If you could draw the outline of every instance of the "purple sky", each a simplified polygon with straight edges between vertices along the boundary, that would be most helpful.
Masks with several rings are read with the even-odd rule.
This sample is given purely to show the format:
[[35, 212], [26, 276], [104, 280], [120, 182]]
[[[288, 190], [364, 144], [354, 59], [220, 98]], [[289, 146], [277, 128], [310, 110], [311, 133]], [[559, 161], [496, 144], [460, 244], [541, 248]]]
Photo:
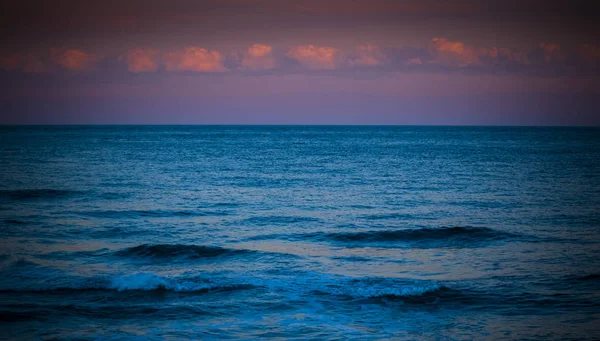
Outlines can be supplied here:
[[598, 11], [586, 1], [490, 1], [328, 0], [286, 1], [273, 0], [139, 1], [24, 1], [1, 3], [0, 33], [3, 43], [0, 49], [0, 124], [405, 124], [482, 125], [600, 125], [600, 35], [597, 28]]

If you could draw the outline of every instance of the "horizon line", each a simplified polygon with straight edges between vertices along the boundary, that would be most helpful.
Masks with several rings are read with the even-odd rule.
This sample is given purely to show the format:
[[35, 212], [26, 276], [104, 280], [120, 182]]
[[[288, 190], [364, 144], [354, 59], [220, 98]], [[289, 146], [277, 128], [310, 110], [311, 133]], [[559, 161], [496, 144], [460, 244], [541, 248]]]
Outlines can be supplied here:
[[218, 127], [222, 126], [241, 127], [335, 127], [485, 127], [512, 128], [525, 127], [536, 128], [600, 128], [600, 125], [543, 125], [527, 124], [515, 125], [493, 124], [309, 124], [286, 124], [268, 123], [264, 124], [246, 123], [241, 124], [237, 123], [218, 123], [214, 124], [198, 123], [178, 123], [174, 124], [168, 123], [22, 123], [8, 124], [0, 123], [0, 127], [52, 127], [69, 126], [73, 127], [80, 126], [100, 127], [105, 126], [123, 127], [132, 126], [191, 126]]

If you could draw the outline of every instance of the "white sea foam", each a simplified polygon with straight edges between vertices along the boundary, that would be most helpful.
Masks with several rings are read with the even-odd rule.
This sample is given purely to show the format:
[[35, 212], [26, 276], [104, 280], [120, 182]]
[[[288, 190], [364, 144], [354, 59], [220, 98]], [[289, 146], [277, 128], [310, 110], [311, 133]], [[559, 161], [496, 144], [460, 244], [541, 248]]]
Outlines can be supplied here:
[[443, 287], [436, 282], [385, 278], [359, 278], [337, 275], [308, 272], [293, 276], [286, 274], [268, 276], [258, 273], [250, 273], [225, 276], [213, 273], [200, 276], [183, 277], [163, 276], [153, 273], [137, 273], [125, 275], [111, 275], [87, 277], [83, 276], [69, 276], [62, 272], [58, 273], [41, 267], [33, 271], [21, 271], [19, 276], [6, 277], [0, 281], [0, 290], [9, 291], [43, 291], [66, 290], [99, 290], [122, 291], [149, 291], [160, 290], [178, 292], [197, 292], [201, 291], [263, 288], [269, 292], [298, 297], [317, 294], [324, 294], [357, 298], [368, 298], [388, 296], [406, 297], [413, 296], [418, 296], [439, 290]]
[[367, 278], [358, 278], [346, 276], [311, 272], [307, 272], [297, 276], [281, 277], [270, 277], [266, 278], [262, 277], [248, 278], [246, 282], [258, 287], [267, 287], [269, 291], [295, 295], [301, 295], [318, 293], [357, 298], [370, 298], [388, 296], [406, 297], [413, 296], [420, 296], [427, 293], [440, 290], [443, 286], [435, 282], [427, 281], [421, 281], [406, 279], [398, 279], [371, 277]]

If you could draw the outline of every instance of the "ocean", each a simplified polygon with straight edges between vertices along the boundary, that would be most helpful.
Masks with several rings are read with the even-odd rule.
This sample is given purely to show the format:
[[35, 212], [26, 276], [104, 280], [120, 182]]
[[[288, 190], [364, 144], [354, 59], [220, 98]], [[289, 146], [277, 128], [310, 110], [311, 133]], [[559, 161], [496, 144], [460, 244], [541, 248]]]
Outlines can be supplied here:
[[208, 340], [235, 339], [264, 340], [600, 340], [600, 128], [517, 127], [243, 126], [4, 126], [0, 130], [0, 340]]

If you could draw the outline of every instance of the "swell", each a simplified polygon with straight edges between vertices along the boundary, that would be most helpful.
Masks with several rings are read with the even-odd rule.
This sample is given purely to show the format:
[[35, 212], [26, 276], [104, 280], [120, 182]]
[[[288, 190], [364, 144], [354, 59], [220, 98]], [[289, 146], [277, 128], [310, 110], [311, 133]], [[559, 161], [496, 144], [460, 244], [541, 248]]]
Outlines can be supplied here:
[[171, 244], [143, 244], [137, 246], [126, 248], [113, 253], [118, 257], [139, 258], [162, 259], [171, 259], [176, 258], [195, 259], [212, 258], [222, 256], [243, 254], [253, 252], [249, 250], [232, 249], [215, 246], [193, 245]]
[[600, 281], [600, 273], [594, 273], [585, 275], [579, 276], [577, 276], [570, 278], [572, 281]]
[[112, 277], [76, 277], [64, 275], [60, 276], [32, 278], [22, 278], [17, 281], [0, 281], [0, 292], [9, 293], [25, 292], [34, 293], [60, 293], [94, 291], [131, 292], [170, 292], [193, 293], [223, 292], [253, 289], [255, 285], [244, 283], [219, 283], [205, 279], [197, 278], [178, 278], [158, 275], [151, 273], [137, 273], [129, 275]]
[[443, 228], [423, 228], [415, 229], [393, 230], [355, 232], [338, 232], [317, 234], [315, 237], [342, 242], [375, 242], [398, 241], [423, 241], [455, 239], [472, 240], [481, 240], [502, 239], [511, 236], [511, 234], [483, 227], [445, 227]]
[[565, 276], [563, 281], [558, 281], [558, 287], [562, 287], [562, 289], [566, 289], [570, 291], [576, 290], [580, 290], [592, 292], [598, 292], [600, 289], [600, 273], [589, 273], [589, 274], [569, 276]]
[[324, 295], [335, 296], [352, 300], [371, 300], [377, 302], [398, 301], [404, 304], [446, 304], [470, 306], [474, 308], [487, 310], [497, 308], [502, 309], [507, 306], [538, 309], [557, 308], [589, 308], [597, 305], [597, 300], [582, 296], [577, 296], [552, 292], [529, 292], [496, 290], [492, 288], [475, 287], [467, 288], [463, 284], [444, 282], [424, 281], [383, 278], [363, 278], [348, 280], [339, 280], [312, 288], [312, 292], [318, 295]]
[[390, 298], [406, 299], [446, 294], [450, 292], [457, 293], [457, 291], [452, 291], [445, 286], [434, 281], [412, 279], [377, 277], [355, 277], [306, 271], [284, 271], [283, 276], [271, 276], [267, 277], [257, 276], [246, 278], [244, 282], [265, 288], [270, 292], [274, 292], [286, 295], [290, 294], [295, 298], [302, 296], [316, 296], [326, 299], [344, 300]]
[[309, 240], [350, 244], [365, 243], [386, 243], [401, 242], [408, 243], [416, 247], [437, 247], [446, 246], [463, 247], [474, 246], [481, 243], [508, 239], [516, 237], [524, 237], [512, 233], [496, 230], [484, 227], [445, 227], [441, 228], [425, 228], [393, 230], [377, 230], [353, 232], [315, 232], [303, 234], [287, 235], [264, 235], [251, 238], [252, 239], [276, 239], [281, 238], [295, 240]]
[[225, 293], [229, 294], [251, 290], [286, 296], [294, 300], [305, 300], [312, 301], [315, 297], [332, 302], [360, 303], [366, 300], [376, 303], [397, 302], [404, 304], [452, 304], [470, 306], [479, 309], [502, 309], [507, 306], [529, 308], [588, 308], [596, 305], [598, 300], [570, 295], [541, 292], [535, 293], [479, 287], [465, 288], [463, 284], [402, 278], [372, 277], [352, 277], [339, 275], [289, 270], [275, 272], [270, 274], [260, 273], [248, 273], [228, 274], [205, 272], [200, 276], [164, 276], [153, 273], [136, 273], [124, 275], [82, 276], [74, 276], [54, 268], [49, 268], [27, 260], [21, 259], [12, 263], [11, 267], [0, 273], [0, 294], [22, 293], [63, 295], [71, 293], [92, 292], [125, 292], [146, 295], [152, 293], [189, 293], [196, 294]]
[[349, 285], [336, 285], [332, 284], [322, 286], [311, 291], [313, 294], [338, 296], [342, 298], [359, 299], [399, 299], [404, 300], [411, 299], [417, 302], [424, 303], [432, 298], [450, 294], [460, 297], [460, 292], [435, 283], [396, 283], [382, 284], [386, 282], [384, 281], [380, 284], [361, 280], [357, 280]]
[[255, 217], [248, 218], [242, 221], [243, 224], [247, 224], [260, 226], [277, 225], [284, 225], [300, 223], [311, 223], [320, 222], [321, 220], [317, 218], [305, 216], [259, 216]]
[[199, 276], [164, 276], [153, 273], [136, 273], [124, 275], [82, 276], [74, 276], [54, 268], [49, 268], [27, 260], [18, 260], [5, 272], [0, 273], [0, 292], [62, 293], [88, 291], [137, 292], [184, 292], [194, 293], [225, 292], [258, 289], [272, 293], [295, 297], [329, 296], [334, 299], [406, 298], [413, 299], [420, 297], [429, 302], [434, 297], [441, 296], [458, 295], [459, 292], [450, 290], [444, 286], [432, 281], [375, 277], [359, 278], [322, 273], [289, 271], [284, 274], [247, 273], [232, 275], [207, 272]]
[[27, 223], [21, 220], [13, 219], [4, 219], [4, 223], [6, 224], [15, 225], [26, 225]]
[[[67, 317], [73, 316], [82, 317], [88, 317], [96, 319], [114, 319], [115, 316], [133, 318], [141, 316], [150, 317], [154, 319], [160, 319], [164, 318], [169, 319], [174, 316], [183, 317], [187, 316], [196, 318], [200, 315], [216, 315], [212, 310], [190, 305], [170, 306], [165, 306], [159, 305], [153, 306], [146, 304], [126, 304], [118, 304], [98, 305], [70, 304], [52, 304], [34, 305], [23, 307], [23, 305], [9, 306], [3, 306], [4, 310], [0, 310], [0, 322], [46, 321], [51, 316], [61, 315]], [[106, 297], [109, 296], [106, 292], [97, 292], [98, 296]], [[93, 300], [102, 298], [91, 297], [92, 301]], [[127, 298], [132, 298], [130, 292]], [[63, 294], [61, 291], [56, 294]], [[114, 299], [118, 297], [111, 297]]]
[[200, 211], [178, 210], [125, 210], [121, 211], [113, 210], [97, 210], [95, 211], [86, 211], [78, 212], [78, 214], [88, 217], [110, 219], [146, 218], [166, 218], [179, 217], [183, 218], [188, 217], [211, 216], [225, 216], [229, 214], [227, 211]]
[[67, 190], [47, 189], [23, 189], [19, 190], [0, 190], [0, 198], [13, 200], [16, 201], [21, 201], [41, 199], [53, 199], [64, 198], [72, 196], [81, 193], [78, 191]]

